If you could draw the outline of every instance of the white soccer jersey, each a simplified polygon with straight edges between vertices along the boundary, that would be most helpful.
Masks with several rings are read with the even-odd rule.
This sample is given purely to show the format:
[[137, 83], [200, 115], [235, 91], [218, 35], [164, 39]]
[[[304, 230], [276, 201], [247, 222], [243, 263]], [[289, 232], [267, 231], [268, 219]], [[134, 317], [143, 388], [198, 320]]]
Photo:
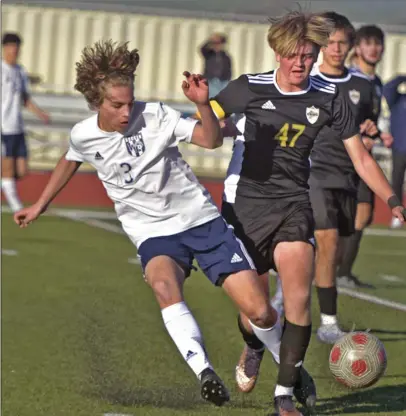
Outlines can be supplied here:
[[18, 65], [11, 66], [2, 60], [2, 134], [19, 134], [23, 132], [22, 106], [24, 105], [23, 99], [24, 95], [28, 93], [28, 82], [26, 74], [22, 67]]
[[109, 196], [114, 203], [117, 215], [125, 231], [137, 247], [148, 238], [175, 234], [205, 223], [220, 216], [219, 212], [206, 189], [200, 184], [189, 166], [182, 158], [177, 146], [180, 141], [190, 142], [193, 130], [197, 121], [181, 118], [179, 112], [161, 103], [148, 103], [136, 102], [133, 107], [127, 131], [124, 135], [117, 132], [109, 133], [100, 130], [95, 115], [75, 125], [71, 132], [70, 147], [66, 156], [67, 160], [90, 163], [96, 170]]

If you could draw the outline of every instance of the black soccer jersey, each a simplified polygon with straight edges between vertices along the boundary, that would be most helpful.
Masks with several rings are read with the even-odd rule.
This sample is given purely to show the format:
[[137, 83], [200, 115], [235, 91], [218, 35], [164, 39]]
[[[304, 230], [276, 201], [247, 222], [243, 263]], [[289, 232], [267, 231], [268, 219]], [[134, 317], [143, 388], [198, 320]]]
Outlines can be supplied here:
[[335, 134], [328, 140], [346, 139], [356, 134], [358, 129], [354, 122], [350, 107], [344, 97], [337, 93], [336, 85], [311, 76], [306, 90], [290, 93], [282, 92], [276, 81], [277, 70], [265, 73], [244, 75], [233, 81], [215, 97], [212, 106], [220, 117], [234, 113], [244, 113], [246, 118], [243, 139], [243, 148], [233, 152], [233, 158], [230, 166], [233, 166], [233, 176], [238, 178], [237, 183], [236, 195], [255, 198], [270, 198], [297, 197], [301, 199], [308, 191], [308, 180], [310, 171], [309, 156], [315, 139], [324, 126], [328, 125]]
[[[323, 188], [337, 188], [355, 192], [357, 186], [358, 178], [351, 160], [342, 141], [330, 139], [337, 134], [328, 127], [324, 127], [318, 135], [311, 153], [311, 181], [316, 183]], [[336, 77], [328, 76], [315, 69], [313, 75], [326, 82], [334, 83], [337, 87], [340, 94], [344, 96], [348, 102], [354, 115], [355, 123], [358, 126], [367, 119], [377, 120], [377, 115], [379, 110], [374, 85], [369, 81], [367, 77], [358, 72], [346, 70], [340, 77]]]
[[377, 122], [379, 116], [381, 112], [381, 108], [383, 92], [383, 84], [381, 78], [377, 75], [370, 76], [364, 73], [358, 68], [358, 67], [354, 66], [350, 68], [349, 67], [349, 71], [354, 74], [366, 77], [374, 86], [374, 95], [373, 93], [374, 106], [376, 109], [375, 119], [373, 121]]

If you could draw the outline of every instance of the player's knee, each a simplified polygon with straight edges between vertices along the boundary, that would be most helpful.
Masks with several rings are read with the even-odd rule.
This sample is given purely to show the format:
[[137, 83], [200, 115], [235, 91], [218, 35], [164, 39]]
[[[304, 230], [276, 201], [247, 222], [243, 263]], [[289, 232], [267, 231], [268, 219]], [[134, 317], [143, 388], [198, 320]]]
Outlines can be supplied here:
[[147, 281], [153, 291], [156, 298], [161, 308], [166, 307], [178, 302], [182, 301], [182, 296], [180, 292], [176, 283], [167, 278], [158, 278], [156, 277], [151, 279], [147, 277]]
[[295, 287], [295, 289], [289, 292], [289, 290], [284, 293], [284, 301], [286, 310], [293, 310], [304, 311], [310, 308], [311, 296], [311, 288], [306, 286], [301, 287]]
[[15, 171], [14, 164], [10, 163], [7, 157], [6, 159], [2, 158], [2, 159], [1, 174], [3, 178], [14, 178], [15, 176]]
[[338, 243], [338, 234], [336, 229], [332, 230], [320, 230], [315, 233], [317, 245], [317, 250], [319, 254], [329, 255], [327, 253], [334, 253], [337, 247]]
[[259, 305], [253, 308], [248, 317], [251, 322], [256, 326], [262, 328], [267, 328], [271, 327], [276, 324], [277, 318], [277, 313], [268, 305], [266, 303]]

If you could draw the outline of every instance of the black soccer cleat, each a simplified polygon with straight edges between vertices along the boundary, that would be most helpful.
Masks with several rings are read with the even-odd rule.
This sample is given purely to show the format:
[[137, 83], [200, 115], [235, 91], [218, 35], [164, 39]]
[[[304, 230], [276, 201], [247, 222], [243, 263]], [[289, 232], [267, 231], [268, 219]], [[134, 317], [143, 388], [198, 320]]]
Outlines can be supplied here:
[[204, 400], [211, 402], [217, 406], [222, 406], [226, 401], [227, 403], [230, 399], [229, 393], [223, 382], [213, 370], [207, 367], [201, 374], [201, 395]]
[[274, 399], [274, 406], [275, 412], [270, 415], [271, 416], [304, 416], [297, 409], [294, 404], [292, 396], [284, 395], [280, 396], [276, 396]]
[[307, 372], [303, 366], [301, 366], [299, 379], [294, 387], [294, 391], [293, 392], [295, 397], [297, 401], [307, 409], [310, 410], [314, 408], [316, 404], [317, 397], [316, 386], [314, 381], [310, 374]]

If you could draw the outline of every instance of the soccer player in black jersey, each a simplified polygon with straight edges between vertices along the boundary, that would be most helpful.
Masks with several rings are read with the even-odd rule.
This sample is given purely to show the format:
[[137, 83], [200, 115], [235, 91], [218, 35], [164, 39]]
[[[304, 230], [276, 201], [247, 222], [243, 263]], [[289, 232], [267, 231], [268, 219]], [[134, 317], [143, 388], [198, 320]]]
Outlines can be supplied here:
[[[337, 274], [337, 285], [353, 288], [367, 285], [352, 274], [352, 268], [358, 253], [363, 231], [372, 221], [373, 217], [374, 199], [374, 193], [361, 178], [358, 185], [356, 221], [355, 222], [355, 232], [350, 236], [343, 239], [341, 259]], [[381, 110], [382, 82], [380, 78], [376, 73], [377, 64], [381, 61], [384, 50], [384, 33], [380, 28], [374, 25], [367, 25], [359, 28], [356, 33], [354, 53], [351, 70], [365, 75], [370, 79], [374, 86], [378, 104], [378, 112], [376, 116], [377, 118]], [[387, 133], [381, 133], [381, 137], [383, 144], [387, 147], [391, 146], [393, 139], [391, 135]], [[371, 139], [370, 141], [365, 143], [370, 151], [374, 143]]]
[[[393, 198], [393, 191], [379, 167], [366, 150], [358, 134], [359, 130], [345, 96], [338, 93], [336, 85], [309, 75], [321, 47], [326, 46], [333, 24], [322, 15], [291, 12], [281, 18], [273, 19], [268, 34], [268, 44], [275, 51], [279, 69], [265, 73], [241, 75], [215, 97], [212, 105], [219, 117], [242, 112], [246, 118], [239, 124], [244, 125], [242, 135], [237, 136], [225, 186], [225, 194], [222, 212], [227, 222], [233, 226], [235, 234], [242, 240], [253, 260], [268, 297], [268, 269], [277, 268], [282, 282], [285, 307], [285, 321], [280, 345], [279, 370], [274, 403], [277, 414], [283, 416], [300, 416], [291, 399], [301, 378], [302, 366], [311, 335], [310, 300], [314, 253], [314, 224], [308, 189], [310, 151], [317, 136], [323, 127], [329, 126], [332, 132], [331, 141], [342, 140], [357, 170], [380, 197], [391, 204], [393, 213], [403, 221], [403, 206]], [[263, 352], [263, 345], [254, 335], [247, 317], [240, 315], [239, 326], [246, 344], [237, 368], [237, 381], [241, 390], [250, 391], [254, 386]], [[263, 335], [272, 341], [280, 331], [279, 321]], [[309, 381], [307, 387], [314, 390], [314, 384]]]
[[[340, 237], [348, 237], [354, 233], [355, 218], [357, 202], [357, 192], [359, 177], [342, 141], [331, 140], [335, 133], [328, 127], [324, 127], [318, 135], [311, 153], [310, 195], [315, 221], [315, 231], [317, 251], [315, 269], [315, 280], [321, 315], [321, 324], [317, 332], [318, 340], [328, 343], [335, 343], [344, 333], [337, 324], [337, 310], [336, 267], [340, 241]], [[334, 12], [326, 12], [325, 16], [334, 22], [334, 30], [330, 36], [327, 47], [322, 48], [323, 63], [311, 73], [324, 81], [334, 83], [348, 102], [354, 115], [356, 126], [362, 126], [363, 141], [366, 146], [374, 139], [369, 136], [377, 135], [378, 131], [375, 123], [379, 109], [379, 105], [374, 86], [367, 77], [358, 72], [351, 72], [344, 66], [347, 56], [354, 43], [355, 29], [347, 18]]]

